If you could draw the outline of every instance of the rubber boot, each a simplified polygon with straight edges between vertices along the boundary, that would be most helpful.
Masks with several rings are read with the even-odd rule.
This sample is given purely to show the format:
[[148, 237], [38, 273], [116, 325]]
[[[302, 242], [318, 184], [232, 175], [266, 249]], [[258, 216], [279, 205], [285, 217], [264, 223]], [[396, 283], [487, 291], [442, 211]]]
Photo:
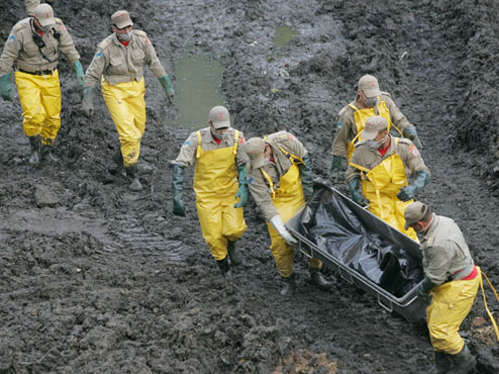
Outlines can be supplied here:
[[144, 188], [143, 187], [138, 177], [138, 171], [137, 164], [135, 164], [125, 168], [127, 176], [131, 178], [133, 182], [129, 185], [129, 189], [133, 191], [140, 191]]
[[41, 141], [39, 136], [31, 136], [33, 137], [29, 137], [30, 149], [29, 163], [32, 164], [38, 164], [40, 161], [40, 155]]
[[451, 371], [453, 364], [451, 356], [448, 354], [443, 352], [439, 352], [435, 351], [435, 369], [434, 373], [438, 374], [451, 373]]
[[281, 289], [280, 294], [281, 296], [288, 297], [293, 295], [296, 287], [295, 275], [293, 273], [291, 276], [287, 278], [283, 277], [282, 278], [285, 283], [284, 287]]
[[59, 160], [53, 153], [53, 146], [45, 144], [41, 144], [41, 161], [47, 163], [55, 164], [55, 163], [59, 162]]
[[229, 240], [228, 242], [227, 249], [229, 257], [231, 261], [232, 265], [237, 266], [241, 264], [242, 262], [242, 257], [240, 252], [235, 245], [235, 242]]
[[310, 274], [310, 278], [311, 284], [312, 284], [323, 290], [330, 290], [332, 286], [332, 284], [324, 278], [322, 274], [320, 273], [320, 269], [311, 267], [309, 269]]
[[219, 260], [218, 259], [217, 264], [223, 276], [226, 280], [232, 280], [232, 273], [229, 265], [228, 258], [229, 257], [225, 257], [223, 260]]
[[115, 163], [116, 163], [118, 172], [121, 172], [124, 168], [122, 153], [120, 148], [118, 148], [116, 152], [113, 154], [112, 158]]
[[466, 374], [476, 366], [476, 359], [471, 353], [466, 344], [462, 351], [456, 355], [452, 356], [452, 360], [454, 365], [452, 372], [454, 374]]

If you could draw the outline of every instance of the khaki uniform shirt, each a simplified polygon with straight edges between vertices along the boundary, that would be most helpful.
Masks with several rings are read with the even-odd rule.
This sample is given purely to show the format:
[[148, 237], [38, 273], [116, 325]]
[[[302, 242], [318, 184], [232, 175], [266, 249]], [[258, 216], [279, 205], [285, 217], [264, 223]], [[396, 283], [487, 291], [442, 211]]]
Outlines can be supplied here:
[[99, 44], [97, 52], [86, 72], [85, 77], [85, 87], [94, 87], [103, 74], [105, 80], [114, 85], [135, 80], [140, 82], [143, 77], [144, 71], [144, 64], [147, 64], [155, 77], [159, 78], [166, 74], [164, 69], [156, 54], [154, 47], [144, 31], [136, 30], [132, 30], [132, 37], [129, 43], [126, 47], [120, 42], [114, 33], [105, 39]]
[[[279, 148], [281, 147], [288, 152], [295, 156], [302, 158], [307, 154], [307, 150], [297, 138], [288, 132], [282, 131], [267, 136], [272, 152], [272, 158], [275, 161], [261, 167], [271, 178], [275, 188], [279, 188], [281, 177], [287, 173], [292, 164], [288, 158]], [[267, 220], [269, 220], [279, 214], [273, 203], [271, 195], [270, 187], [267, 182], [260, 169], [253, 169], [249, 162], [247, 168], [248, 187], [255, 201]]]
[[456, 274], [456, 279], [462, 279], [469, 275], [473, 270], [473, 261], [463, 235], [455, 221], [447, 217], [439, 216], [433, 214], [433, 221], [423, 239], [420, 247], [423, 257], [423, 268], [426, 275], [434, 284], [439, 285], [447, 281], [451, 275], [463, 269], [460, 273]]
[[[348, 144], [354, 139], [357, 134], [357, 128], [354, 116], [354, 109], [347, 105], [340, 109], [336, 135], [333, 142], [332, 149], [332, 153], [333, 155], [346, 157]], [[386, 104], [388, 110], [389, 110], [392, 123], [402, 132], [411, 125], [407, 119], [398, 108], [393, 101], [389, 93], [383, 92], [382, 91], [381, 98]], [[357, 106], [356, 99], [350, 103]]]
[[25, 0], [25, 4], [28, 15], [32, 15], [33, 12], [36, 7], [36, 6], [40, 4], [40, 0]]
[[[13, 27], [4, 47], [3, 52], [0, 58], [0, 76], [10, 73], [15, 62], [17, 68], [32, 73], [39, 71], [52, 70], [57, 67], [59, 60], [59, 50], [63, 53], [71, 65], [80, 58], [69, 33], [63, 22], [59, 18], [55, 18], [56, 23], [52, 29], [48, 32], [44, 32], [42, 38], [45, 45], [41, 51], [33, 39], [33, 33], [35, 33], [32, 23], [33, 18], [29, 17], [19, 22]], [[59, 39], [56, 38], [58, 33]]]
[[[389, 148], [383, 157], [378, 150], [374, 150], [367, 146], [366, 141], [362, 141], [356, 144], [354, 153], [350, 162], [366, 168], [371, 169], [380, 164], [386, 158], [394, 154], [398, 154], [403, 162], [405, 168], [406, 174], [415, 176], [418, 171], [423, 170], [429, 173], [429, 170], [426, 166], [418, 150], [409, 139], [402, 138], [398, 138], [398, 145], [395, 141], [395, 137], [389, 135], [391, 139], [391, 143]], [[360, 170], [349, 165], [347, 170], [346, 177], [347, 182], [355, 178], [360, 177]]]
[[[235, 129], [231, 128], [228, 131], [226, 138], [221, 141], [218, 145], [211, 134], [210, 127], [200, 129], [201, 137], [201, 147], [205, 152], [234, 146], [235, 136]], [[191, 166], [195, 163], [198, 140], [197, 132], [192, 132], [182, 146], [179, 155], [173, 163], [187, 167]], [[236, 155], [236, 162], [237, 166], [245, 164], [249, 161], [244, 149], [245, 145], [245, 141], [244, 134], [239, 130], [237, 154]]]

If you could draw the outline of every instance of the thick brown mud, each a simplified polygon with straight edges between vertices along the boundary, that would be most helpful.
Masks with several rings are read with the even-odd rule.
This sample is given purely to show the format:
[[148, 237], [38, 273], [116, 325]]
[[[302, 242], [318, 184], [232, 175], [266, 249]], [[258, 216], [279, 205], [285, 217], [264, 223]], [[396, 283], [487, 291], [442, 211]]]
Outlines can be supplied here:
[[[305, 257], [296, 254], [297, 291], [292, 299], [279, 298], [280, 280], [268, 247], [270, 242], [264, 221], [251, 200], [244, 212], [249, 228], [238, 244], [244, 253], [244, 264], [236, 269], [232, 285], [222, 279], [200, 233], [191, 186], [192, 170], [186, 173], [185, 198], [189, 211], [184, 219], [172, 215], [170, 160], [175, 158], [187, 133], [164, 125], [179, 114], [176, 106], [168, 107], [161, 86], [150, 73], [146, 74], [148, 123], [142, 145], [139, 171], [145, 190], [140, 193], [128, 192], [129, 181], [116, 171], [111, 158], [119, 139], [100, 94], [95, 95], [96, 115], [92, 121], [85, 118], [80, 107], [82, 93], [65, 59], [60, 64], [63, 101], [62, 126], [56, 145], [61, 164], [33, 167], [27, 162], [28, 142], [22, 131], [22, 113], [17, 96], [13, 102], [0, 102], [0, 373], [401, 373], [426, 373], [433, 366], [433, 355], [425, 323], [411, 324], [381, 308], [373, 297], [360, 292], [329, 270], [324, 271], [335, 286], [328, 293], [310, 286]], [[499, 286], [499, 251], [498, 215], [499, 197], [498, 78], [498, 4], [492, 0], [377, 1], [240, 0], [142, 1], [55, 0], [55, 12], [68, 26], [86, 69], [100, 41], [109, 34], [109, 16], [121, 7], [130, 10], [137, 28], [147, 31], [161, 59], [175, 82], [174, 58], [189, 53], [219, 58], [225, 69], [221, 86], [225, 104], [235, 116], [233, 125], [250, 137], [284, 129], [296, 134], [311, 153], [315, 177], [327, 179], [337, 112], [354, 97], [358, 77], [372, 72], [421, 134], [423, 156], [433, 176], [420, 198], [431, 205], [437, 213], [454, 218], [462, 228], [475, 259], [494, 284]], [[499, 373], [499, 347], [479, 296], [461, 331], [478, 360], [477, 374]], [[12, 26], [25, 16], [23, 1], [5, 1], [0, 4], [0, 44], [1, 48]], [[271, 40], [282, 24], [292, 25], [300, 33], [277, 52]], [[486, 292], [492, 312], [497, 314], [499, 306], [490, 291]]]

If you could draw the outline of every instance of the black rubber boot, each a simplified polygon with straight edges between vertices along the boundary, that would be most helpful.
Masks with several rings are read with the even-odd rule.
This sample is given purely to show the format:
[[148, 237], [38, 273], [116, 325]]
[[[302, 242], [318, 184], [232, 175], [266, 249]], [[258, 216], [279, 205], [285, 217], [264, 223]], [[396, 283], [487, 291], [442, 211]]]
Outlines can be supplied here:
[[59, 162], [59, 160], [53, 153], [53, 146], [44, 144], [42, 144], [41, 147], [41, 160], [42, 162], [54, 164]]
[[293, 295], [296, 287], [295, 274], [292, 274], [291, 276], [287, 278], [283, 277], [282, 278], [285, 283], [284, 287], [280, 290], [280, 295], [285, 297], [289, 297]]
[[450, 355], [443, 352], [435, 352], [435, 369], [434, 373], [439, 374], [450, 373], [453, 371], [451, 371], [453, 364], [452, 359]]
[[232, 273], [229, 265], [228, 258], [229, 257], [226, 257], [222, 260], [218, 260], [217, 262], [218, 268], [219, 266], [220, 271], [226, 280], [232, 280]]
[[227, 248], [229, 257], [231, 261], [232, 265], [237, 266], [241, 264], [242, 262], [242, 257], [240, 252], [235, 245], [235, 242], [231, 241], [228, 241], [228, 243]]
[[32, 164], [37, 164], [40, 162], [40, 158], [41, 140], [39, 136], [31, 136], [33, 137], [29, 137], [30, 149], [29, 163]]
[[456, 355], [452, 356], [453, 365], [452, 374], [466, 374], [473, 369], [476, 365], [476, 359], [471, 353], [466, 344], [462, 351]]
[[143, 187], [138, 177], [138, 171], [137, 164], [133, 165], [125, 168], [127, 176], [131, 178], [132, 182], [129, 187], [131, 191], [140, 191], [144, 188]]
[[118, 170], [118, 172], [122, 171], [124, 168], [122, 153], [120, 148], [118, 148], [116, 152], [113, 154], [112, 158], [115, 163], [116, 163]]
[[322, 274], [320, 273], [320, 269], [318, 268], [311, 268], [313, 267], [309, 268], [311, 285], [312, 284], [323, 290], [330, 290], [332, 286], [332, 284], [324, 278]]

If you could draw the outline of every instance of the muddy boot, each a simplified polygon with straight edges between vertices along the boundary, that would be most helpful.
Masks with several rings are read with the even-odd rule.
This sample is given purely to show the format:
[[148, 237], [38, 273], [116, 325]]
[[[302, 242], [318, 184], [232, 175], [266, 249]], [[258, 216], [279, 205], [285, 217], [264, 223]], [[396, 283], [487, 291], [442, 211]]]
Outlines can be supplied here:
[[59, 162], [59, 160], [53, 153], [53, 146], [45, 144], [41, 144], [41, 161], [47, 163], [55, 164], [55, 163]]
[[229, 265], [228, 258], [229, 257], [225, 257], [223, 260], [219, 260], [218, 259], [217, 264], [223, 276], [226, 280], [232, 280], [232, 273]]
[[451, 356], [454, 366], [452, 372], [454, 374], [466, 374], [473, 369], [476, 365], [476, 359], [471, 353], [466, 344], [462, 351], [456, 355]]
[[125, 168], [127, 176], [131, 178], [132, 179], [132, 183], [130, 184], [129, 189], [133, 191], [140, 191], [144, 188], [143, 187], [138, 177], [137, 164], [126, 167]]
[[118, 148], [116, 152], [115, 152], [112, 157], [113, 161], [116, 163], [118, 172], [119, 174], [122, 170], [123, 172], [124, 167], [122, 154], [120, 148]]
[[332, 284], [324, 278], [322, 274], [320, 273], [320, 269], [311, 267], [309, 268], [310, 276], [310, 280], [311, 284], [312, 284], [323, 290], [329, 290], [332, 288]]
[[41, 141], [39, 136], [31, 136], [33, 137], [29, 137], [30, 149], [29, 163], [34, 164], [38, 164], [40, 161], [40, 155]]
[[453, 365], [451, 356], [443, 352], [434, 352], [435, 354], [435, 369], [434, 373], [437, 374], [451, 373], [452, 365]]
[[229, 257], [231, 261], [232, 265], [237, 266], [241, 264], [242, 262], [242, 257], [240, 251], [236, 248], [235, 243], [235, 242], [229, 240], [228, 243], [227, 248]]
[[282, 278], [285, 283], [284, 287], [281, 289], [280, 294], [281, 296], [288, 297], [293, 295], [296, 287], [295, 276], [295, 274], [292, 274], [291, 276], [287, 278], [283, 277]]

